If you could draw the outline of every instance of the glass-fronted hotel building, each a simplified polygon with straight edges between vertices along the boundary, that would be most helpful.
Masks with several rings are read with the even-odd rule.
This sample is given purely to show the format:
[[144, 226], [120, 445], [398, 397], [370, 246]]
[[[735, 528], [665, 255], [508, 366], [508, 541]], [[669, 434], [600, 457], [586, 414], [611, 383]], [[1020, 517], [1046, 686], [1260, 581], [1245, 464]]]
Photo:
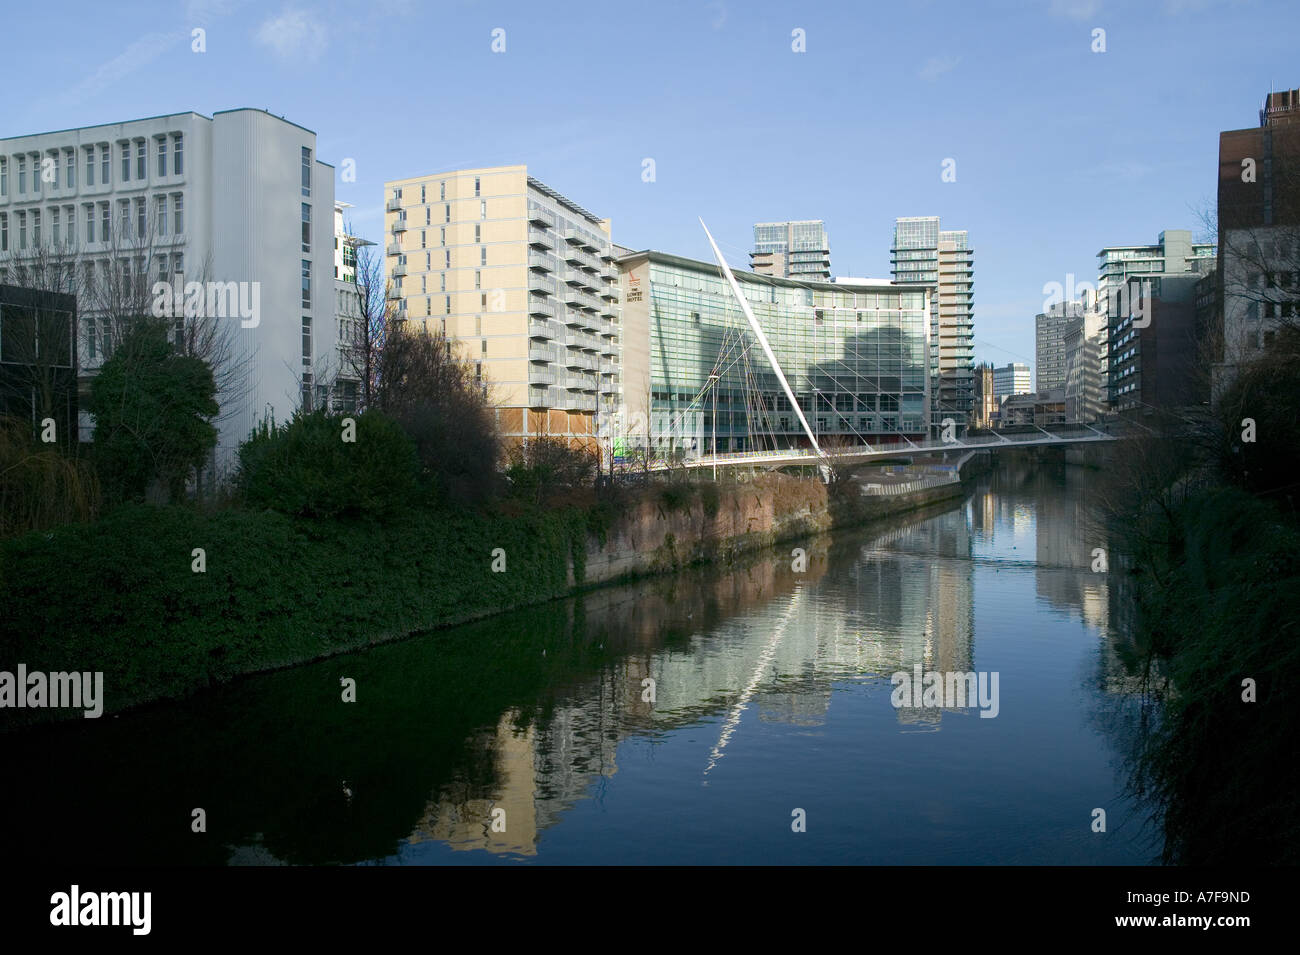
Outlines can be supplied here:
[[[624, 254], [618, 261], [624, 296], [624, 410], [612, 427], [614, 449], [649, 445], [657, 452], [709, 453], [714, 447], [720, 452], [805, 447], [810, 443], [718, 264], [653, 251]], [[736, 277], [820, 445], [829, 446], [867, 442], [875, 445], [925, 439], [929, 414], [929, 334], [930, 290], [883, 281], [858, 284], [798, 281], [737, 270]]]

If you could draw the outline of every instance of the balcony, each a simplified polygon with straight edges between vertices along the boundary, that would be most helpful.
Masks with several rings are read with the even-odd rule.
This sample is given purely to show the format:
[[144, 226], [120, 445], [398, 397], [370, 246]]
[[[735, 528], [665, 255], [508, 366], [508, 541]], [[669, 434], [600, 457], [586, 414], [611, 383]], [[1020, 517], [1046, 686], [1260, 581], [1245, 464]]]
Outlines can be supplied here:
[[552, 249], [554, 248], [554, 240], [543, 231], [531, 227], [528, 231], [528, 242], [531, 246]]
[[392, 267], [390, 275], [394, 278], [407, 275], [407, 264], [399, 262]]
[[542, 228], [554, 229], [555, 225], [555, 219], [553, 214], [536, 203], [530, 201], [528, 204], [528, 221]]
[[550, 295], [555, 294], [556, 288], [556, 283], [554, 279], [537, 273], [530, 273], [528, 280], [529, 291], [540, 292]]
[[387, 244], [386, 250], [388, 255], [400, 255], [403, 250], [400, 241], [393, 241]]
[[395, 197], [392, 197], [387, 200], [385, 207], [385, 212], [399, 212], [401, 209], [401, 200]]
[[596, 409], [597, 401], [594, 396], [580, 396], [574, 403], [579, 410], [592, 411], [593, 413]]
[[[540, 298], [530, 297], [528, 312], [530, 316], [535, 316], [545, 318], [553, 318], [555, 315], [555, 309], [553, 305]], [[547, 329], [547, 337], [554, 337], [554, 332], [544, 321], [539, 323], [533, 323], [544, 325]]]
[[557, 377], [555, 372], [548, 369], [534, 367], [529, 370], [529, 385], [554, 385]]
[[600, 291], [601, 298], [616, 302], [620, 296], [620, 287], [616, 284], [604, 286]]
[[400, 285], [394, 284], [388, 287], [387, 292], [387, 299], [395, 301], [403, 299], [404, 295]]
[[[528, 333], [530, 338], [539, 339], [554, 339], [555, 335], [555, 331], [550, 325], [548, 321], [533, 319], [528, 323]], [[542, 307], [547, 310], [553, 312], [549, 305], [543, 305]], [[530, 308], [530, 312], [535, 312], [535, 308]]]
[[540, 361], [550, 363], [555, 362], [555, 349], [549, 343], [545, 343], [530, 341], [528, 355], [530, 361]]
[[393, 222], [391, 231], [395, 236], [405, 231], [407, 227], [405, 219], [399, 218]]
[[551, 257], [547, 254], [529, 249], [527, 263], [529, 268], [550, 272], [554, 270], [554, 263]]

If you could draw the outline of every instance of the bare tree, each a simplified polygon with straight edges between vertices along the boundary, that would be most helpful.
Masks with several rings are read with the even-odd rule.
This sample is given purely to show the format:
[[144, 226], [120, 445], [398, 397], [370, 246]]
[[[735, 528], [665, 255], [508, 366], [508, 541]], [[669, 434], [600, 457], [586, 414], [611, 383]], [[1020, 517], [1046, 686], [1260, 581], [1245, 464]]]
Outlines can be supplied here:
[[[347, 315], [342, 343], [339, 378], [357, 382], [359, 410], [369, 409], [374, 401], [381, 355], [391, 327], [400, 320], [396, 303], [390, 296], [390, 287], [385, 277], [383, 249], [371, 244], [349, 239], [349, 245], [355, 256], [355, 278], [351, 295], [354, 306]], [[350, 237], [353, 231], [350, 223], [346, 223], [344, 232]]]
[[[32, 222], [31, 243], [12, 251], [5, 262], [11, 283], [38, 292], [48, 304], [59, 302], [47, 293], [73, 294], [81, 329], [69, 331], [74, 376], [92, 375], [140, 320], [164, 320], [169, 326], [168, 338], [176, 352], [205, 361], [212, 369], [221, 408], [215, 424], [238, 412], [247, 394], [247, 356], [240, 347], [237, 319], [214, 307], [211, 258], [196, 262], [187, 252], [180, 211], [155, 198], [152, 209], [143, 195], [136, 201], [120, 200], [118, 206], [92, 210], [84, 236], [74, 213], [68, 222], [49, 222], [43, 235]], [[57, 368], [49, 368], [55, 350], [39, 345], [40, 338], [30, 338], [33, 362], [26, 364], [25, 386], [36, 396], [37, 419], [48, 415]], [[50, 344], [54, 315], [44, 315], [45, 343]], [[202, 485], [202, 468], [194, 475], [196, 486]]]

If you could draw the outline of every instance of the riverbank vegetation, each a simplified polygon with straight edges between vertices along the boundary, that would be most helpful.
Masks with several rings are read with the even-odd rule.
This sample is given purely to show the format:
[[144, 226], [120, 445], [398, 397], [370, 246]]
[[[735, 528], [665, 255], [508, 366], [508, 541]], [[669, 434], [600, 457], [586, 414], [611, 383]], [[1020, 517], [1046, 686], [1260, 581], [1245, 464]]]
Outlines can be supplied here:
[[[354, 411], [300, 410], [286, 423], [264, 422], [240, 447], [235, 478], [222, 496], [196, 496], [194, 477], [215, 440], [212, 380], [199, 361], [170, 352], [155, 327], [123, 352], [119, 369], [96, 382], [91, 408], [110, 427], [94, 445], [77, 449], [44, 448], [23, 423], [9, 421], [0, 442], [0, 498], [6, 505], [5, 538], [0, 540], [0, 655], [36, 671], [104, 671], [109, 712], [163, 697], [177, 697], [249, 673], [281, 667], [555, 598], [584, 583], [589, 540], [603, 544], [620, 519], [643, 505], [711, 520], [729, 486], [693, 481], [680, 471], [632, 487], [612, 481], [590, 450], [547, 436], [507, 450], [497, 430], [490, 397], [442, 336], [393, 330], [374, 360], [377, 373], [368, 407]], [[59, 718], [58, 710], [4, 710], [4, 721]]]
[[1241, 368], [1208, 417], [1163, 421], [1159, 436], [1125, 450], [1124, 473], [1111, 500], [1111, 526], [1125, 555], [1138, 615], [1123, 657], [1157, 706], [1133, 756], [1133, 791], [1148, 803], [1164, 834], [1163, 861], [1172, 864], [1295, 864], [1300, 858], [1299, 770], [1293, 756], [1293, 731], [1300, 717], [1300, 698], [1292, 682], [1300, 659], [1300, 522], [1297, 518], [1297, 450], [1300, 446], [1300, 333], [1283, 328], [1265, 357]]

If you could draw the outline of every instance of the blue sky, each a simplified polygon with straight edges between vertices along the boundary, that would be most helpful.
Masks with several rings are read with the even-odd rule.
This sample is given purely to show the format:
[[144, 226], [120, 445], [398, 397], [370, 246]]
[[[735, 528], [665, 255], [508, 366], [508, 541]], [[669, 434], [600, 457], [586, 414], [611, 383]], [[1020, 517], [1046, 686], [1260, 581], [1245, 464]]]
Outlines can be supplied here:
[[[1042, 308], [1044, 283], [1096, 278], [1096, 252], [1104, 245], [1152, 242], [1163, 228], [1202, 229], [1200, 215], [1214, 204], [1218, 131], [1253, 126], [1266, 91], [1300, 86], [1295, 3], [1243, 0], [1016, 0], [801, 4], [730, 0], [637, 3], [309, 2], [194, 0], [189, 3], [71, 3], [56, 9], [37, 4], [11, 4], [4, 14], [14, 42], [5, 43], [10, 88], [0, 125], [0, 137], [184, 111], [260, 107], [316, 131], [322, 161], [356, 160], [357, 183], [337, 183], [337, 197], [356, 204], [356, 231], [376, 239], [382, 226], [383, 181], [458, 167], [526, 163], [531, 173], [598, 215], [609, 217], [618, 243], [709, 259], [701, 215], [733, 265], [745, 265], [755, 220], [825, 219], [835, 274], [888, 278], [888, 249], [895, 216], [940, 215], [944, 229], [967, 229], [975, 251], [976, 358], [1033, 363], [1033, 316]], [[194, 27], [206, 29], [206, 53], [190, 51]], [[941, 182], [942, 162], [956, 160], [956, 182]], [[505, 29], [505, 52], [490, 50], [495, 28]], [[1106, 53], [1091, 51], [1096, 28], [1105, 29]], [[792, 51], [793, 30], [804, 30], [806, 53]], [[655, 182], [641, 179], [645, 158], [655, 160]], [[504, 118], [498, 125], [477, 121], [485, 108]]]

